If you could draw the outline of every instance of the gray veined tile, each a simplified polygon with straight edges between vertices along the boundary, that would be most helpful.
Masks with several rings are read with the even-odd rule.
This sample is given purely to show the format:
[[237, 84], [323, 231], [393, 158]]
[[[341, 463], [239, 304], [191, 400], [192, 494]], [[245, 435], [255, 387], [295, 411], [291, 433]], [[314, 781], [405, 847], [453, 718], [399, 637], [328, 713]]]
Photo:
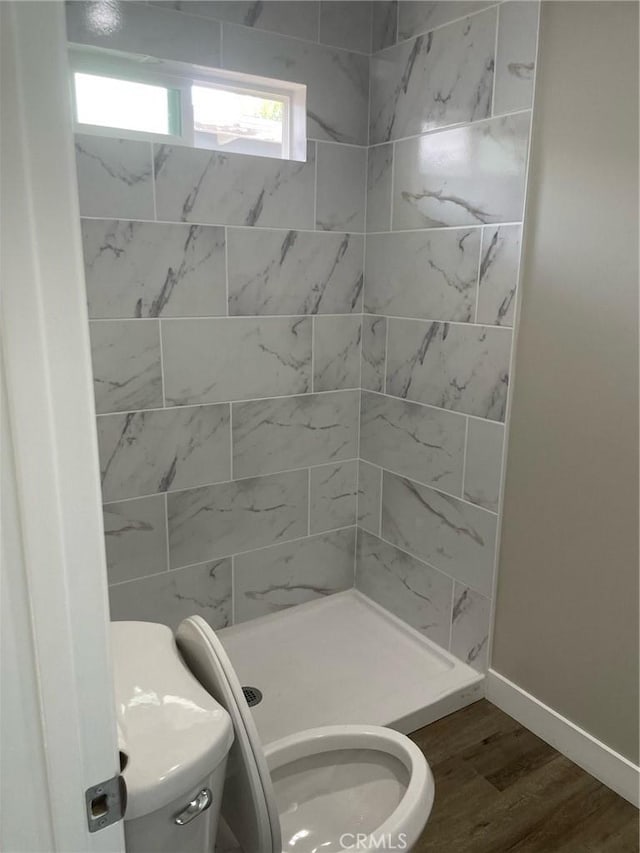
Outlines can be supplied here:
[[488, 227], [483, 229], [477, 315], [477, 322], [505, 326], [513, 326], [518, 278], [521, 240], [521, 225], [506, 226]]
[[372, 6], [376, 3], [363, 2], [359, 0], [322, 0], [320, 14], [320, 42], [325, 44], [366, 53], [370, 52]]
[[314, 391], [327, 391], [360, 387], [361, 339], [361, 316], [344, 316], [319, 316], [314, 319]]
[[355, 528], [305, 538], [289, 544], [264, 549], [235, 557], [234, 575], [235, 621], [240, 622], [272, 613], [350, 588], [353, 584], [353, 574], [355, 539]]
[[[274, 32], [285, 35], [316, 41], [318, 36], [319, 3], [312, 0], [301, 2], [297, 0], [269, 0], [265, 3], [258, 0], [202, 0], [178, 0], [172, 4], [180, 10], [185, 12], [218, 19], [222, 21]], [[163, 5], [162, 1], [156, 5]]]
[[366, 595], [432, 640], [447, 649], [449, 642], [453, 587], [453, 581], [445, 575], [365, 531], [359, 531], [356, 564], [356, 587]]
[[391, 218], [391, 195], [393, 152], [393, 146], [389, 143], [368, 148], [367, 179], [366, 221], [366, 232], [386, 231], [390, 230]]
[[505, 417], [509, 377], [511, 334], [510, 329], [391, 319], [389, 325], [387, 363], [387, 394], [502, 422]]
[[395, 44], [397, 34], [398, 0], [375, 0], [372, 3], [372, 25], [371, 52], [373, 53]]
[[288, 232], [257, 229], [228, 229], [229, 284], [229, 313], [233, 315], [274, 315], [359, 313], [361, 304], [364, 238], [360, 235], [329, 233]]
[[382, 535], [385, 539], [465, 584], [469, 585], [489, 596], [491, 592], [496, 534], [496, 516], [481, 509], [401, 477], [385, 472], [383, 476], [382, 519]]
[[97, 413], [139, 410], [163, 406], [160, 341], [158, 323], [153, 321], [124, 320], [120, 321], [90, 321], [90, 328], [94, 392]]
[[425, 232], [375, 234], [367, 237], [365, 269], [365, 310], [372, 313], [429, 319], [469, 322], [474, 320], [479, 263], [480, 243], [479, 229], [456, 229]]
[[[317, 182], [316, 227], [324, 231], [364, 232], [367, 148], [362, 147], [344, 146], [330, 143], [317, 143]], [[329, 0], [332, 4], [340, 0]]]
[[470, 418], [468, 428], [465, 472], [464, 495], [465, 499], [497, 513], [499, 505], [504, 429], [503, 425]]
[[175, 568], [296, 538], [307, 535], [308, 509], [308, 470], [302, 470], [266, 477], [240, 480], [208, 487], [172, 493], [167, 496], [169, 536], [170, 565]]
[[103, 512], [108, 578], [110, 584], [116, 583], [166, 571], [168, 567], [167, 540], [167, 528], [165, 508], [165, 498], [162, 494], [104, 505]]
[[347, 527], [356, 524], [358, 463], [357, 459], [341, 463], [317, 467], [310, 469], [310, 532], [314, 534], [337, 528]]
[[228, 479], [230, 475], [229, 405], [221, 405], [98, 416], [98, 439], [103, 496], [104, 502], [186, 488]]
[[193, 615], [201, 615], [215, 631], [232, 624], [232, 602], [231, 559], [223, 559], [185, 568], [111, 587], [109, 591], [111, 617], [113, 621], [128, 620], [157, 622], [176, 629], [182, 620]]
[[191, 222], [223, 225], [264, 226], [314, 228], [314, 212], [315, 146], [310, 143], [306, 162], [293, 161], [177, 146], [159, 145], [154, 146], [157, 218], [174, 222]]
[[487, 658], [489, 637], [491, 604], [490, 599], [456, 581], [454, 591], [450, 652], [480, 672], [484, 672], [487, 667]]
[[359, 392], [354, 390], [233, 404], [233, 468], [235, 477], [250, 477], [273, 472], [351, 459], [357, 456]]
[[382, 470], [360, 459], [358, 475], [358, 526], [376, 535], [380, 535], [381, 494], [382, 488]]
[[444, 0], [400, 0], [399, 19], [399, 39], [403, 40], [425, 32], [481, 10], [495, 1], [493, 0]]
[[[216, 68], [220, 66], [220, 23], [210, 20], [202, 20], [178, 14], [166, 2], [161, 9], [141, 2], [123, 2], [107, 7], [97, 7], [91, 2], [74, 2], [66, 4], [68, 42], [86, 44], [99, 48], [152, 57], [162, 60], [172, 60]], [[104, 9], [109, 9], [105, 19]]]
[[518, 2], [507, 2], [500, 5], [497, 49], [494, 115], [526, 109], [532, 107], [539, 10], [541, 4], [528, 0], [518, 0]]
[[116, 220], [85, 220], [81, 222], [89, 313], [92, 318], [124, 318], [170, 316], [226, 315], [225, 228], [183, 224], [150, 223]]
[[91, 135], [76, 134], [75, 142], [80, 214], [85, 216], [150, 219], [154, 217], [152, 150], [149, 142], [116, 139]]
[[311, 318], [300, 317], [288, 318], [245, 318], [170, 320], [162, 320], [162, 333], [165, 394], [168, 403], [178, 405], [207, 402], [217, 402], [260, 397], [304, 393], [311, 389], [312, 335]]
[[486, 118], [491, 115], [491, 100], [493, 81], [495, 41], [497, 14], [494, 8], [477, 15], [378, 53], [372, 58], [371, 75], [370, 139], [373, 144], [419, 134], [443, 126]]
[[362, 331], [362, 349], [361, 388], [383, 393], [385, 381], [386, 341], [387, 317], [364, 315]]
[[360, 427], [360, 454], [363, 459], [423, 483], [429, 484], [450, 493], [461, 495], [465, 432], [465, 418], [457, 414], [428, 408], [391, 397], [363, 392], [362, 397]]
[[395, 148], [393, 210], [393, 227], [398, 230], [445, 226], [459, 226], [521, 220], [523, 214], [525, 171], [530, 119], [529, 112], [429, 134], [397, 143]]
[[368, 113], [369, 57], [338, 48], [294, 40], [281, 36], [223, 23], [224, 67], [231, 70], [300, 83], [307, 85], [307, 133], [311, 139], [368, 145], [367, 117]]

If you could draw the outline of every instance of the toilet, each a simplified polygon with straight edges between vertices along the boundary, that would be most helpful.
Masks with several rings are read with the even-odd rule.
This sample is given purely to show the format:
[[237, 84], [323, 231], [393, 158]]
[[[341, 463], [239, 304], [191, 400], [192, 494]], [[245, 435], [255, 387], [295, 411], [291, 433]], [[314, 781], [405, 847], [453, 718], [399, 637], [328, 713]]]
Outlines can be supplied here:
[[[121, 640], [115, 643], [116, 691], [118, 695], [118, 655], [125, 655], [129, 682], [133, 655], [162, 633], [162, 647], [155, 646], [154, 659], [174, 671], [181, 667], [182, 691], [188, 684], [188, 703], [193, 705], [197, 687], [203, 691], [195, 704], [206, 710], [193, 715], [206, 737], [206, 716], [211, 717], [209, 737], [213, 736], [215, 716], [217, 748], [208, 747], [217, 764], [209, 768], [208, 782], [185, 785], [183, 802], [178, 805], [175, 788], [157, 799], [162, 808], [138, 816], [135, 840], [125, 812], [125, 832], [128, 853], [156, 853], [145, 841], [145, 832], [161, 837], [154, 823], [171, 821], [173, 853], [214, 853], [211, 839], [220, 815], [243, 853], [333, 853], [339, 851], [410, 850], [424, 828], [434, 802], [434, 781], [424, 755], [410, 739], [388, 728], [365, 725], [326, 726], [298, 732], [264, 746], [260, 740], [253, 718], [230, 660], [215, 633], [199, 615], [184, 619], [173, 636], [168, 628], [150, 623], [112, 623], [113, 633]], [[191, 813], [209, 824], [209, 830], [181, 843], [172, 808], [177, 816]], [[234, 736], [231, 744], [223, 721], [214, 715], [219, 711], [227, 715]], [[137, 639], [126, 653], [124, 636]], [[190, 782], [204, 775], [202, 762]], [[189, 818], [184, 830], [198, 822]], [[173, 702], [180, 707], [180, 697], [173, 695]], [[182, 737], [187, 722], [180, 723]], [[188, 736], [189, 745], [199, 735]], [[126, 768], [124, 778], [131, 792]], [[177, 691], [167, 683], [164, 689]], [[222, 765], [221, 752], [226, 751]]]

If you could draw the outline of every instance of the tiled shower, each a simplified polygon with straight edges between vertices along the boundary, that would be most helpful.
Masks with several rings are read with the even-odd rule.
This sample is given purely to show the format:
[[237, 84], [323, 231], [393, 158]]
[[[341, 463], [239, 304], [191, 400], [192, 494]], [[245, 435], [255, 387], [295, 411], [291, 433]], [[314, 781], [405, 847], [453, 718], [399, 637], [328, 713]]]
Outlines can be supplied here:
[[77, 137], [77, 159], [96, 399], [112, 617], [176, 622], [200, 612], [216, 629], [355, 586], [418, 630], [480, 670], [485, 666], [497, 543], [504, 428], [507, 413], [539, 7], [535, 2], [326, 2], [202, 2], [128, 3], [120, 34], [100, 37], [86, 29], [82, 3], [68, 5], [69, 40], [307, 84], [307, 162], [278, 160], [95, 136]]

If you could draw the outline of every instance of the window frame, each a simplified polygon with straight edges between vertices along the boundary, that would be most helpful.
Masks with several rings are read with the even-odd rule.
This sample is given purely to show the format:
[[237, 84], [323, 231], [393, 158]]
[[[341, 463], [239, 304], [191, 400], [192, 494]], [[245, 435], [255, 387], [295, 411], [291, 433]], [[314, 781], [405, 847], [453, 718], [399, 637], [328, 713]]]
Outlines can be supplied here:
[[[282, 144], [280, 159], [306, 160], [306, 85], [183, 63], [92, 48], [72, 47], [69, 51], [70, 83], [75, 133], [79, 133], [137, 140], [221, 151], [230, 151], [225, 145], [206, 145], [207, 140], [205, 132], [195, 130], [190, 90], [192, 85], [209, 86], [217, 89], [279, 101], [284, 104]], [[169, 94], [169, 122], [178, 119], [179, 132], [166, 134], [82, 123], [77, 120], [77, 108], [74, 76], [76, 72], [159, 86], [178, 93], [178, 109], [171, 113], [171, 98]], [[247, 153], [254, 156], [269, 156], [257, 150], [264, 144], [262, 140], [244, 139], [249, 149], [254, 142], [257, 151]]]

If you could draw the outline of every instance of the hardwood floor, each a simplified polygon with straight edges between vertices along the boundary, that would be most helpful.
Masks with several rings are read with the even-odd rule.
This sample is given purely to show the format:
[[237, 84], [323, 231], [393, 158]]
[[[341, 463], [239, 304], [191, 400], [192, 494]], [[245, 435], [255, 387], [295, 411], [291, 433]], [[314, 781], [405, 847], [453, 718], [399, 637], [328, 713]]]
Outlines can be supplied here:
[[428, 823], [413, 853], [639, 853], [639, 811], [486, 700], [482, 700], [410, 735], [426, 756], [435, 777], [436, 789], [435, 804]]

